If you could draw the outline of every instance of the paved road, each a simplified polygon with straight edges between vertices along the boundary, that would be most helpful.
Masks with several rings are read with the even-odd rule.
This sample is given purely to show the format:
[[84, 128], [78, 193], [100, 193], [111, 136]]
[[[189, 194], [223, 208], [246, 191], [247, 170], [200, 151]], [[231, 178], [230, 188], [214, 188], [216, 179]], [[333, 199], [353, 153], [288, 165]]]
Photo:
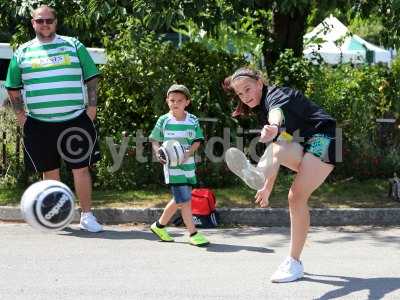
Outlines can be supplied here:
[[357, 227], [326, 228], [318, 227], [312, 228], [304, 253], [303, 258], [307, 274], [303, 280], [288, 284], [271, 284], [268, 278], [287, 253], [289, 232], [287, 228], [242, 228], [211, 230], [205, 231], [212, 243], [208, 248], [198, 248], [188, 245], [183, 229], [175, 227], [172, 231], [176, 239], [176, 243], [162, 243], [157, 241], [145, 226], [107, 226], [106, 231], [100, 234], [88, 234], [78, 230], [76, 225], [58, 234], [43, 234], [24, 224], [0, 223], [0, 299], [169, 299], [371, 299], [400, 299], [400, 227], [385, 228]]

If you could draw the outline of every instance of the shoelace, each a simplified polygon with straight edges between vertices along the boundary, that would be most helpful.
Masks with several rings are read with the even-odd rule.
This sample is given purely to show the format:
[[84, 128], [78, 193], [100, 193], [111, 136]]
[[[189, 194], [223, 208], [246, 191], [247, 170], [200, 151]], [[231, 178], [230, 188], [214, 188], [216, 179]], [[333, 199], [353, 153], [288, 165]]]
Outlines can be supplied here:
[[88, 214], [84, 216], [83, 215], [83, 219], [87, 219], [96, 221], [97, 220], [96, 217], [92, 214]]
[[283, 271], [287, 271], [290, 270], [291, 261], [290, 259], [286, 259], [279, 267], [279, 270]]

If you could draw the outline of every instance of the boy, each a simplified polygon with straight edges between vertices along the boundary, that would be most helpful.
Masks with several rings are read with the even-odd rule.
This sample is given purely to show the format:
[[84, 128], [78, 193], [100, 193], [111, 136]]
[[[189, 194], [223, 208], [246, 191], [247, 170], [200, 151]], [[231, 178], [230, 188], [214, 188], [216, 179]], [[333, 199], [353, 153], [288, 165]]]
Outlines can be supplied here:
[[[204, 137], [197, 118], [185, 110], [190, 103], [190, 92], [184, 85], [174, 84], [168, 90], [166, 99], [169, 109], [168, 113], [160, 117], [151, 133], [150, 138], [153, 150], [156, 154], [157, 158], [164, 166], [164, 171], [165, 183], [170, 185], [173, 198], [167, 205], [164, 210], [160, 219], [151, 225], [151, 231], [159, 237], [162, 241], [169, 242], [174, 242], [173, 238], [169, 235], [165, 228], [168, 223], [179, 207], [181, 210], [181, 215], [190, 235], [189, 240], [191, 245], [200, 246], [204, 246], [210, 243], [202, 234], [197, 231], [192, 219], [191, 202], [191, 194], [192, 186], [196, 184], [195, 165], [194, 154]], [[171, 139], [178, 140], [185, 149], [184, 162], [176, 167], [171, 167], [166, 165], [166, 161], [161, 158], [159, 154], [160, 143]]]

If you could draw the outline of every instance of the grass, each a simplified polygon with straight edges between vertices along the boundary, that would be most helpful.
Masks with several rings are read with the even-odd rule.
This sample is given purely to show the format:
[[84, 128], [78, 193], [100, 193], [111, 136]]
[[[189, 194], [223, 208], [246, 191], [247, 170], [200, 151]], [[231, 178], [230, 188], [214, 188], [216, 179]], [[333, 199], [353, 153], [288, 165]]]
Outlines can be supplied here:
[[[387, 198], [388, 184], [387, 180], [381, 179], [371, 179], [362, 182], [353, 180], [323, 184], [311, 197], [309, 203], [310, 207], [319, 208], [347, 208], [351, 207], [358, 208], [387, 207], [385, 208], [400, 207], [400, 203]], [[153, 189], [145, 189], [122, 191], [106, 191], [96, 190], [93, 194], [93, 207], [130, 207], [134, 208], [155, 207], [164, 207], [171, 197], [168, 187], [157, 187]], [[231, 188], [223, 188], [213, 189], [216, 195], [218, 207], [257, 207], [254, 203], [254, 199], [255, 191], [250, 190], [244, 184], [240, 184]], [[287, 207], [287, 193], [291, 183], [291, 176], [282, 177], [278, 178], [273, 192], [270, 198], [270, 207]], [[0, 189], [0, 205], [18, 205], [22, 194], [23, 190]]]

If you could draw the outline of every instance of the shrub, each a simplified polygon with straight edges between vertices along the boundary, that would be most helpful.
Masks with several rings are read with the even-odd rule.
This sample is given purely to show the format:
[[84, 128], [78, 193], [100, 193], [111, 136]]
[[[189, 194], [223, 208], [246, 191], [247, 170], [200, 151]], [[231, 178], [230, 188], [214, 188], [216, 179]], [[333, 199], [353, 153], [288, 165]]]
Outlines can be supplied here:
[[[198, 117], [217, 118], [217, 122], [205, 131], [207, 138], [222, 134], [224, 127], [235, 127], [235, 121], [229, 116], [235, 105], [227, 97], [221, 88], [221, 83], [226, 76], [232, 73], [235, 69], [244, 64], [243, 60], [224, 52], [208, 49], [205, 45], [188, 42], [178, 49], [171, 42], [164, 42], [153, 34], [149, 34], [137, 39], [127, 31], [112, 43], [107, 44], [108, 64], [102, 68], [103, 78], [100, 85], [98, 118], [103, 141], [106, 136], [112, 137], [116, 141], [122, 141], [123, 132], [133, 135], [139, 130], [143, 131], [144, 136], [148, 136], [158, 117], [168, 112], [168, 108], [165, 102], [165, 95], [169, 86], [175, 82], [185, 84], [192, 93], [192, 102], [188, 110]], [[140, 163], [136, 161], [134, 155], [127, 154], [121, 169], [114, 173], [108, 172], [108, 167], [113, 163], [107, 146], [103, 144], [104, 153], [108, 153], [96, 169], [96, 185], [104, 187], [121, 189], [150, 184], [163, 181], [161, 169], [159, 164], [150, 162]], [[151, 158], [151, 148], [148, 140], [145, 144], [145, 155]], [[134, 141], [130, 146], [131, 153], [136, 150]], [[206, 123], [201, 123], [205, 130]], [[208, 184], [211, 177], [207, 175]], [[213, 170], [220, 167], [212, 166]], [[212, 182], [217, 183], [217, 178]]]

